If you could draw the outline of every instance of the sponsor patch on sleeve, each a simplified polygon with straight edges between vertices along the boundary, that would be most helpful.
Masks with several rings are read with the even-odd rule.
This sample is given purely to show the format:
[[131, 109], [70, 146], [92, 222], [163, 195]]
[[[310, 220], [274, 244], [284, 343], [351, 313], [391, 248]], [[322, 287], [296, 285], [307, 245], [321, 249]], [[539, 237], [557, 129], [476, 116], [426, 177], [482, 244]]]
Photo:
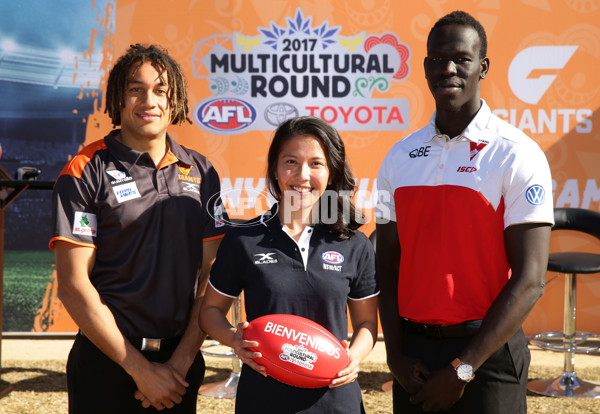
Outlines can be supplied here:
[[542, 205], [545, 200], [545, 190], [540, 184], [536, 184], [529, 187], [526, 191], [525, 195], [526, 199], [530, 204], [535, 205]]
[[218, 228], [224, 226], [225, 222], [223, 215], [224, 209], [222, 204], [219, 204], [214, 206], [214, 215], [213, 215], [215, 222], [215, 227]]
[[75, 212], [73, 227], [72, 233], [75, 234], [96, 237], [97, 233], [97, 219], [95, 214], [84, 212]]

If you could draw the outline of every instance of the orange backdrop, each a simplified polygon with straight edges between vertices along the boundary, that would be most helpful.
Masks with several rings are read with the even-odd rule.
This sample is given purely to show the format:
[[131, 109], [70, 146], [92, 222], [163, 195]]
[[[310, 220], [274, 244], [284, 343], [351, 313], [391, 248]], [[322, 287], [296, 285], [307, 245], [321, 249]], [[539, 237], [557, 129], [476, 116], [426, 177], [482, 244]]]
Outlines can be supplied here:
[[[79, 60], [81, 73], [89, 69], [85, 62], [93, 50], [103, 50], [101, 90], [105, 85], [106, 75], [114, 60], [132, 43], [159, 43], [184, 67], [189, 84], [195, 124], [173, 127], [169, 130], [176, 140], [203, 153], [212, 161], [221, 177], [224, 198], [233, 217], [249, 218], [260, 212], [265, 203], [252, 204], [257, 194], [264, 194], [265, 159], [273, 128], [273, 117], [297, 113], [320, 115], [339, 129], [346, 144], [359, 189], [356, 202], [371, 218], [375, 204], [374, 184], [380, 162], [394, 143], [427, 122], [435, 107], [422, 72], [426, 38], [430, 28], [439, 17], [455, 9], [464, 9], [481, 21], [487, 32], [491, 71], [483, 83], [482, 95], [496, 114], [515, 125], [537, 141], [549, 159], [554, 181], [553, 195], [555, 206], [600, 209], [600, 85], [594, 70], [600, 66], [600, 2], [593, 0], [524, 0], [509, 3], [496, 0], [471, 0], [410, 2], [386, 0], [321, 0], [317, 1], [253, 0], [168, 2], [153, 0], [118, 0], [101, 11], [91, 7], [90, 13], [98, 14], [98, 25], [108, 33], [100, 42], [92, 36], [90, 48]], [[524, 325], [527, 334], [562, 329], [563, 279], [555, 279], [548, 287]], [[598, 332], [600, 316], [600, 276], [581, 276], [578, 282], [577, 329]], [[36, 321], [36, 330], [68, 331], [77, 329], [54, 295], [53, 277]], [[112, 128], [98, 95], [85, 97], [96, 101], [96, 110], [87, 120], [85, 144], [101, 138]], [[552, 251], [575, 250], [600, 251], [600, 242], [569, 236], [553, 242]], [[321, 60], [304, 71], [286, 72], [286, 54], [308, 59], [313, 55], [330, 55], [328, 68]], [[348, 70], [332, 68], [335, 55], [341, 63], [347, 54], [358, 63]], [[328, 87], [317, 90], [314, 78], [330, 80]], [[307, 96], [300, 95], [306, 77], [310, 89]], [[375, 229], [372, 221], [361, 229], [368, 235]]]

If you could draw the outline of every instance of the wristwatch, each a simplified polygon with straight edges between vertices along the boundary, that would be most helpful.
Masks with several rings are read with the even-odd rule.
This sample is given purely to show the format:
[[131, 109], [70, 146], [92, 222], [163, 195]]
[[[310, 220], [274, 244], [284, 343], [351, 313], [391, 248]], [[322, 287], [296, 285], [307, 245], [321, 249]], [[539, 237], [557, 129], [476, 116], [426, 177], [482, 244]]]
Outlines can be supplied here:
[[459, 358], [455, 358], [451, 363], [451, 365], [457, 373], [458, 378], [466, 382], [470, 382], [474, 377], [473, 371], [473, 367], [469, 364], [461, 361]]

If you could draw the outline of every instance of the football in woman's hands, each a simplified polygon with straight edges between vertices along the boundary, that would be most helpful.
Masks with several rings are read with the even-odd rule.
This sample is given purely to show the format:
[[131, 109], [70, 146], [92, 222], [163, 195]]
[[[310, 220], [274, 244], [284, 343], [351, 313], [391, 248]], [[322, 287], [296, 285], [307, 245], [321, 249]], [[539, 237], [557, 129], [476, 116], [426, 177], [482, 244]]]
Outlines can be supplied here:
[[296, 315], [278, 314], [271, 314], [254, 319], [244, 332], [244, 339], [258, 342], [258, 347], [248, 349], [262, 353], [262, 357], [253, 360], [259, 364], [265, 367], [267, 374], [282, 382], [293, 386], [305, 388], [315, 388], [328, 386], [341, 370], [348, 366], [350, 359], [341, 342], [326, 329], [313, 321]]

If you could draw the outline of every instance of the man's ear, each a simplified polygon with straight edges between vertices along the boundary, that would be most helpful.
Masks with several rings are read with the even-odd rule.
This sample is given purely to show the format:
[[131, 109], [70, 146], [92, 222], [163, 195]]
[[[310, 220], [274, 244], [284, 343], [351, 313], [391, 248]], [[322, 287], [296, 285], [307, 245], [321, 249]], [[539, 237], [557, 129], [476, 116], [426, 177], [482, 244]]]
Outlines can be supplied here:
[[488, 57], [486, 57], [482, 59], [480, 65], [481, 65], [480, 74], [480, 79], [484, 79], [486, 77], [489, 70], [490, 65], [490, 61]]

